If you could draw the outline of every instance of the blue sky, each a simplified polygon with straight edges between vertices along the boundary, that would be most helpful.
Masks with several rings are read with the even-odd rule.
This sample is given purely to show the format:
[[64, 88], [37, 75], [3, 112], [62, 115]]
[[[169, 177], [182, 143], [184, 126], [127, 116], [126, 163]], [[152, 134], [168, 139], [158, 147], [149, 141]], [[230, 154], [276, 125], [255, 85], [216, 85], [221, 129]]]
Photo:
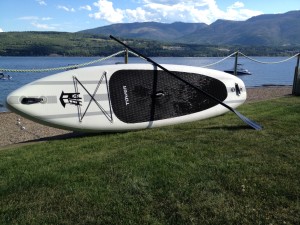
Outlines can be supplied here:
[[238, 20], [245, 20], [253, 16], [264, 14], [271, 14], [282, 13], [293, 10], [300, 10], [300, 0], [294, 0], [277, 1], [273, 0], [242, 0], [238, 1], [234, 0], [71, 0], [0, 0], [0, 7], [1, 11], [0, 18], [0, 32], [13, 31], [59, 31], [74, 32], [86, 29], [117, 23], [142, 22], [151, 21], [170, 23], [178, 21], [187, 22], [201, 22], [209, 24], [219, 19]]

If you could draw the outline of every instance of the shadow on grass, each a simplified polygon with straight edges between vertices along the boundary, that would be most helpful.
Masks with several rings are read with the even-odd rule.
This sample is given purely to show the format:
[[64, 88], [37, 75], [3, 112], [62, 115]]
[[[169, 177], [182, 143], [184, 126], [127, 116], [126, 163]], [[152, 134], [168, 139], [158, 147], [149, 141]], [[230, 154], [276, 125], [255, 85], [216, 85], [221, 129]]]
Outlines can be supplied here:
[[92, 133], [76, 132], [72, 132], [70, 133], [69, 133], [58, 135], [48, 137], [44, 137], [36, 139], [25, 141], [19, 143], [31, 143], [38, 142], [49, 141], [62, 140], [66, 140], [74, 138], [87, 137], [102, 136], [107, 135], [111, 135], [116, 133], [104, 133], [106, 132], [100, 133]]
[[254, 129], [249, 126], [245, 125], [240, 125], [236, 126], [232, 125], [233, 126], [227, 125], [222, 125], [224, 126], [219, 126], [205, 127], [201, 129], [208, 130], [224, 130], [233, 131], [248, 130], [252, 130]]
[[16, 147], [33, 144], [35, 144], [48, 141], [65, 140], [66, 140], [74, 138], [93, 137], [95, 136], [112, 135], [117, 133], [91, 133], [75, 132], [71, 132], [69, 133], [52, 136], [37, 138], [24, 141], [16, 142], [8, 145], [2, 146], [0, 146], [0, 150], [10, 149]]
[[[134, 131], [122, 132], [110, 132], [96, 133], [72, 132], [64, 134], [61, 134], [53, 136], [43, 137], [39, 137], [35, 134], [31, 134], [37, 137], [36, 138], [24, 141], [18, 142], [8, 145], [4, 146], [0, 146], [0, 150], [13, 148], [16, 147], [30, 144], [34, 144], [49, 141], [66, 140], [76, 138], [92, 137], [99, 136], [114, 135], [122, 133], [135, 132], [140, 131], [138, 130]], [[252, 128], [246, 125], [224, 125], [214, 126], [208, 125], [206, 126], [193, 127], [179, 126], [173, 129], [178, 130], [184, 130], [189, 131], [193, 130], [197, 131], [202, 130], [207, 130], [216, 131], [221, 130], [234, 131], [253, 130]], [[159, 129], [160, 128], [156, 128], [154, 129]]]

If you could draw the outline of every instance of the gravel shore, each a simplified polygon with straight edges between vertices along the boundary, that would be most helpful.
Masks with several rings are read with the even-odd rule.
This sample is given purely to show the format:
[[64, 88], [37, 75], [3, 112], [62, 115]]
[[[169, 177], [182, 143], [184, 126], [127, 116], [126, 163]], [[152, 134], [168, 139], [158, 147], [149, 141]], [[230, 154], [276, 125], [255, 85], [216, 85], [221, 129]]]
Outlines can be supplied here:
[[[0, 148], [6, 148], [18, 144], [37, 141], [43, 141], [52, 140], [63, 139], [80, 135], [80, 134], [41, 125], [26, 119], [14, 113], [8, 112], [0, 113], [1, 124], [0, 129], [1, 138], [0, 141]], [[267, 86], [269, 87], [249, 88], [247, 90], [247, 95], [248, 95], [246, 103], [271, 99], [293, 94], [292, 93], [292, 86]]]

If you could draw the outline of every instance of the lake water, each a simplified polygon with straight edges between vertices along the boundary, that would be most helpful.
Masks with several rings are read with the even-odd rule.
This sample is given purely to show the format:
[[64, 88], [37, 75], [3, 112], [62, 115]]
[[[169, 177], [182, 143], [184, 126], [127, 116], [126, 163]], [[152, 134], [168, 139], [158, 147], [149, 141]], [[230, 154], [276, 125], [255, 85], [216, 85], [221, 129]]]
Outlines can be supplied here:
[[[239, 57], [239, 63], [243, 64], [243, 67], [251, 71], [253, 75], [239, 76], [245, 83], [247, 87], [253, 87], [267, 85], [293, 85], [294, 70], [296, 65], [297, 59], [295, 58], [283, 63], [277, 64], [261, 64], [251, 61], [244, 57]], [[0, 57], [0, 68], [19, 69], [34, 69], [51, 68], [67, 66], [73, 64], [79, 64], [88, 62], [99, 59], [94, 57]], [[5, 100], [7, 95], [14, 90], [28, 83], [40, 78], [59, 72], [52, 72], [32, 73], [34, 72], [19, 73], [5, 72], [5, 75], [13, 76], [11, 80], [0, 80], [0, 112], [7, 111], [5, 107]], [[223, 59], [218, 57], [154, 57], [152, 59], [157, 62], [163, 64], [175, 64], [195, 66], [199, 66], [199, 67], [211, 64]], [[209, 68], [220, 70], [232, 69], [234, 64], [234, 57], [231, 57], [220, 63]], [[254, 59], [265, 62], [276, 62], [288, 59], [283, 57], [254, 57]], [[115, 63], [124, 61], [123, 57], [115, 57], [104, 61], [92, 65], [116, 64]], [[129, 57], [129, 63], [145, 63], [145, 61], [136, 57]]]

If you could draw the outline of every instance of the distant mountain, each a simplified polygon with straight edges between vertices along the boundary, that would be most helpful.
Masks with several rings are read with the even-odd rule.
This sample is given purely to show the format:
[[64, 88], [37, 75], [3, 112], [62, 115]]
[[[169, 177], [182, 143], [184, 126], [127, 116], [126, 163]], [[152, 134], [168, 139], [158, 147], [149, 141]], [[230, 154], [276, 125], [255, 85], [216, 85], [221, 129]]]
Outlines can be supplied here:
[[83, 33], [110, 35], [108, 34], [130, 38], [138, 38], [156, 40], [160, 40], [183, 43], [207, 44], [220, 45], [232, 45], [255, 46], [281, 46], [300, 45], [300, 11], [291, 11], [283, 14], [267, 14], [253, 17], [245, 21], [240, 21], [218, 20], [210, 25], [202, 23], [185, 23], [179, 22], [168, 24], [152, 22], [115, 24], [88, 30], [80, 31]]
[[196, 31], [179, 39], [178, 41], [197, 43], [216, 44], [243, 45], [265, 45], [272, 46], [300, 45], [300, 11], [292, 11], [284, 14], [264, 15], [253, 17], [245, 21], [234, 21], [218, 20], [207, 27]]
[[155, 40], [160, 40], [171, 41], [179, 38], [194, 32], [200, 29], [209, 26], [203, 23], [188, 23], [176, 22], [171, 24], [167, 24], [154, 22], [144, 22], [142, 23], [134, 23], [114, 24], [107, 26], [100, 27], [92, 29], [80, 31], [80, 33], [85, 33], [94, 34], [113, 35], [125, 37], [130, 38], [137, 38]]

